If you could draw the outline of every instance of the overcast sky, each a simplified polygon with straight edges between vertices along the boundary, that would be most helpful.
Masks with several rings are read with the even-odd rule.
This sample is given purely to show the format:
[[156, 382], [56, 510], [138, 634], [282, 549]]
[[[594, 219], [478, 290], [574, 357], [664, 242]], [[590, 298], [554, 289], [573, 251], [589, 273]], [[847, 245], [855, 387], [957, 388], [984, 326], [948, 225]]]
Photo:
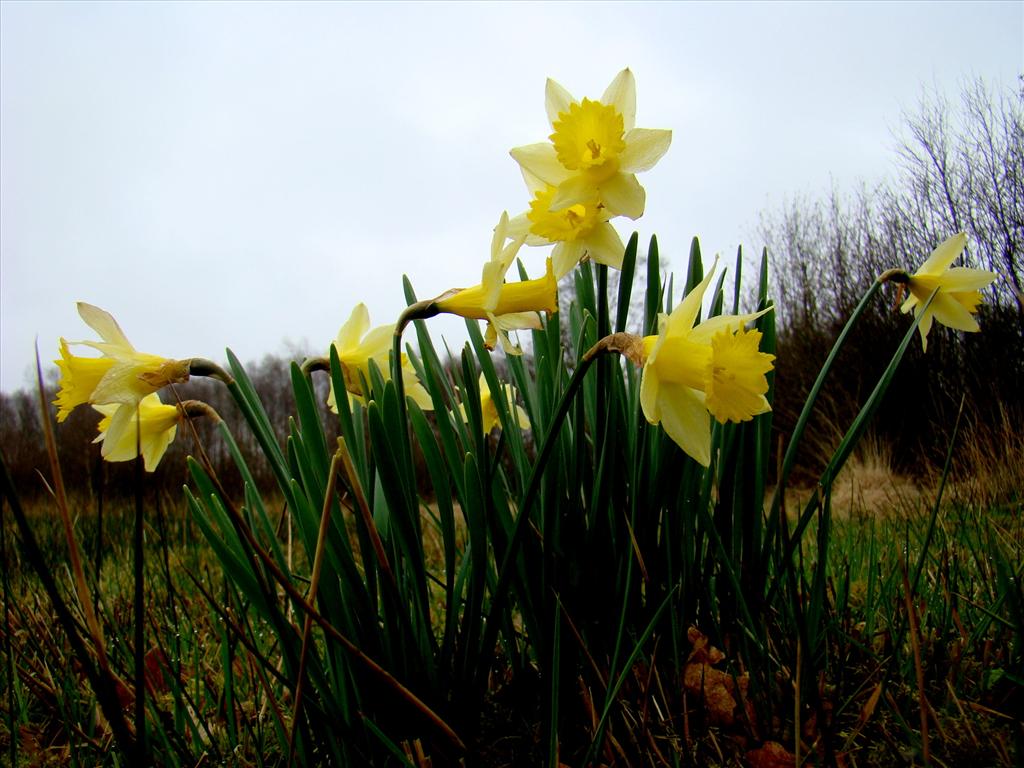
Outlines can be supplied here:
[[[673, 130], [673, 145], [657, 167], [639, 177], [649, 200], [643, 219], [614, 221], [624, 240], [636, 229], [644, 242], [654, 232], [674, 268], [682, 268], [691, 236], [700, 235], [704, 254], [733, 257], [738, 243], [756, 252], [758, 214], [790, 197], [881, 180], [894, 172], [893, 134], [928, 86], [955, 97], [963, 80], [979, 76], [1009, 89], [1024, 70], [1024, 6], [1017, 2], [719, 4], [145, 3], [48, 3], [3, 1], [0, 13], [0, 389], [26, 386], [36, 336], [45, 362], [56, 356], [58, 336], [74, 340], [94, 337], [76, 315], [75, 302], [82, 299], [111, 311], [139, 350], [167, 356], [223, 359], [226, 346], [247, 361], [298, 346], [324, 352], [357, 301], [366, 301], [374, 325], [393, 322], [404, 305], [400, 278], [407, 273], [421, 298], [479, 282], [493, 227], [503, 209], [514, 215], [526, 209], [529, 197], [509, 148], [545, 140], [544, 81], [550, 75], [577, 97], [598, 98], [619, 69], [630, 66], [638, 84], [637, 126]], [[465, 336], [458, 320], [431, 326], [458, 347]], [[543, 249], [523, 249], [530, 273], [542, 271]]]

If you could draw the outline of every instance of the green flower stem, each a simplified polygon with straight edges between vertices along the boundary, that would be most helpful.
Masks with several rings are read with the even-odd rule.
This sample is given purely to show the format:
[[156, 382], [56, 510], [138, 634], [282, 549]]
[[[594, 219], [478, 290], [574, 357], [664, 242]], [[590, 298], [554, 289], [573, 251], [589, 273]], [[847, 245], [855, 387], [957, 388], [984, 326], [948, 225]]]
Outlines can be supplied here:
[[230, 387], [234, 382], [233, 377], [229, 374], [219, 365], [210, 360], [203, 358], [193, 358], [188, 361], [188, 369], [189, 375], [196, 376], [203, 376], [218, 379]]
[[[145, 676], [145, 606], [144, 579], [144, 537], [143, 533], [144, 517], [143, 492], [144, 472], [144, 460], [141, 447], [141, 428], [136, 428], [136, 457], [134, 463], [134, 497], [135, 514], [133, 538], [134, 558], [134, 636], [135, 696], [134, 719], [136, 732], [135, 755], [135, 765], [148, 765], [146, 739], [145, 702], [146, 683]], [[141, 421], [136, 403], [136, 424], [141, 426]]]
[[775, 518], [778, 513], [786, 482], [795, 462], [798, 446], [814, 409], [820, 391], [851, 330], [883, 283], [881, 277], [874, 281], [857, 305], [832, 348], [808, 395], [789, 441], [782, 463], [773, 500], [770, 518]]
[[[916, 315], [884, 372], [836, 449], [820, 477], [816, 488], [804, 509], [790, 539], [787, 520], [777, 504], [773, 503], [773, 520], [776, 514], [784, 535], [781, 549], [783, 553], [779, 566], [788, 569], [793, 555], [812, 516], [831, 492], [832, 483], [842, 468], [881, 401], [924, 315], [939, 291], [937, 287], [922, 306], [922, 312]], [[766, 604], [770, 604], [780, 582], [775, 581], [769, 590]], [[881, 283], [877, 282], [865, 295], [865, 299], [871, 296]], [[816, 384], [815, 394], [825, 376], [819, 374], [819, 380]], [[776, 503], [781, 495], [782, 482], [776, 493]], [[856, 312], [844, 330], [844, 335], [849, 326], [856, 318]], [[833, 351], [838, 347], [845, 336], [840, 336]], [[826, 368], [830, 365], [834, 355], [830, 355]]]
[[393, 344], [391, 364], [391, 373], [398, 397], [400, 421], [404, 424], [407, 420], [401, 360], [401, 339], [405, 329], [412, 320], [421, 320], [436, 316], [441, 313], [436, 304], [436, 300], [432, 299], [414, 303], [408, 306], [400, 315], [393, 334]]
[[913, 574], [910, 584], [910, 589], [912, 593], [916, 592], [921, 573], [923, 569], [926, 556], [934, 535], [940, 505], [950, 471], [955, 446], [963, 415], [966, 395], [962, 395], [957, 416], [950, 439], [937, 493], [932, 509], [926, 534]]
[[480, 656], [483, 665], [477, 672], [477, 680], [487, 680], [493, 655], [488, 651], [494, 648], [501, 622], [496, 620], [504, 608], [515, 560], [530, 518], [530, 510], [538, 492], [544, 468], [555, 445], [562, 425], [589, 369], [598, 355], [608, 353], [621, 353], [633, 360], [638, 348], [642, 351], [642, 339], [627, 333], [616, 333], [602, 339], [583, 355], [566, 388], [546, 432], [535, 462], [531, 470], [518, 515], [502, 561], [488, 613], [492, 620], [488, 621]]
[[249, 546], [252, 552], [263, 564], [267, 572], [280, 586], [298, 609], [310, 617], [324, 632], [327, 637], [336, 642], [369, 672], [427, 719], [458, 749], [465, 753], [466, 746], [451, 727], [424, 702], [379, 664], [359, 648], [359, 646], [343, 634], [302, 595], [269, 553], [258, 542], [251, 528], [243, 518], [239, 510], [225, 494], [220, 498], [234, 526]]
[[[403, 425], [399, 445], [401, 464], [407, 467], [412, 465], [412, 451], [405, 397], [404, 380], [402, 368], [402, 358], [401, 341], [404, 330], [411, 321], [426, 319], [441, 313], [433, 299], [417, 302], [408, 306], [401, 314], [396, 324], [393, 334], [393, 344], [390, 364], [392, 381], [396, 389], [398, 412], [398, 423]], [[415, 500], [410, 497], [410, 509], [416, 509]]]
[[[321, 518], [307, 600], [311, 605], [315, 604], [323, 562], [324, 552], [339, 469], [343, 462], [342, 447], [343, 443], [339, 439], [339, 446], [332, 458], [321, 514]], [[301, 648], [296, 684], [291, 728], [288, 739], [289, 751], [288, 764], [292, 764], [295, 756], [295, 738], [300, 720], [306, 668], [312, 624], [312, 618], [308, 613], [304, 620]]]
[[321, 371], [330, 372], [330, 362], [328, 358], [322, 357], [312, 357], [307, 359], [302, 362], [300, 369], [304, 376], [308, 376], [315, 371]]

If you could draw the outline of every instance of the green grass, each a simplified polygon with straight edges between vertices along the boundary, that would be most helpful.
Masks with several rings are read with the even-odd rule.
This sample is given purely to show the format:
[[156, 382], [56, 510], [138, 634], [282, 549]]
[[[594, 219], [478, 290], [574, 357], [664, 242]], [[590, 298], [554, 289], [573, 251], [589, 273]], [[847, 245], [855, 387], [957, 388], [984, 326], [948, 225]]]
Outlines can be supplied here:
[[[284, 759], [274, 729], [273, 698], [286, 703], [283, 687], [261, 677], [251, 656], [274, 653], [271, 628], [244, 616], [244, 603], [224, 580], [217, 559], [180, 503], [167, 499], [147, 505], [146, 570], [149, 658], [155, 673], [148, 715], [155, 746], [181, 765], [206, 753], [230, 765], [278, 764]], [[1011, 589], [1024, 561], [1024, 526], [1019, 509], [981, 509], [957, 504], [942, 507], [916, 599], [927, 703], [933, 712], [930, 751], [935, 765], [1013, 765], [1020, 748], [1021, 680], [1013, 668], [1020, 653]], [[832, 606], [821, 686], [848, 765], [891, 765], [920, 759], [920, 705], [903, 597], [901, 554], [919, 552], [930, 521], [926, 497], [915, 505], [874, 516], [853, 514], [833, 524], [828, 589]], [[98, 722], [95, 698], [76, 665], [65, 638], [54, 625], [38, 580], [14, 548], [17, 532], [5, 514], [5, 653], [13, 655], [14, 684], [4, 664], [0, 747], [9, 759], [13, 724], [18, 765], [113, 765], [120, 764], [108, 731]], [[794, 743], [794, 690], [782, 680], [749, 694], [762, 696], [757, 724], [714, 722], [713, 710], [681, 697], [670, 679], [648, 678], [649, 666], [640, 659], [628, 671], [619, 709], [610, 717], [611, 744], [686, 764], [732, 764], [771, 718], [785, 723], [774, 731], [792, 753]], [[131, 580], [129, 570], [132, 509], [123, 503], [105, 511], [99, 578], [94, 584], [113, 667], [122, 679], [131, 680]], [[496, 766], [513, 755], [543, 754], [538, 708], [522, 708], [523, 691], [512, 690], [498, 675], [485, 701], [489, 746], [481, 753]], [[70, 577], [61, 567], [63, 536], [53, 510], [43, 503], [29, 511], [33, 527], [70, 601], [73, 594]], [[87, 558], [90, 580], [96, 575], [97, 519], [93, 504], [79, 503], [76, 529]], [[431, 572], [443, 573], [443, 549], [437, 537], [426, 549]], [[739, 675], [746, 661], [728, 650], [719, 667]], [[817, 567], [811, 546], [802, 566], [809, 576]], [[243, 625], [256, 649], [247, 649], [234, 630]], [[428, 542], [438, 526], [429, 513], [423, 517]], [[443, 590], [432, 590], [433, 611], [443, 609]], [[809, 736], [803, 748], [815, 753]]]

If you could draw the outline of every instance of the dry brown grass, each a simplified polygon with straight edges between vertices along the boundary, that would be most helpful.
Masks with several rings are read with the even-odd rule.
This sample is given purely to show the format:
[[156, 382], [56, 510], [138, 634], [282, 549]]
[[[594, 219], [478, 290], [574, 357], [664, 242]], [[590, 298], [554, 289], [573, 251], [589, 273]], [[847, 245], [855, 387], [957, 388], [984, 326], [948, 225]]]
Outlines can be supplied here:
[[951, 480], [955, 497], [984, 506], [1001, 505], [1019, 505], [1024, 503], [1024, 414], [999, 406], [1000, 417], [994, 427], [969, 423], [964, 429], [955, 453]]
[[[931, 469], [916, 478], [899, 473], [894, 469], [892, 450], [886, 442], [873, 433], [868, 433], [861, 441], [833, 483], [831, 502], [832, 514], [840, 518], [891, 514], [917, 506], [936, 484], [936, 473]], [[814, 489], [797, 487], [786, 490], [786, 509], [791, 519], [797, 519]], [[837, 428], [829, 441], [822, 439], [816, 449], [822, 457], [832, 456], [842, 436]], [[769, 498], [774, 490], [769, 488]]]

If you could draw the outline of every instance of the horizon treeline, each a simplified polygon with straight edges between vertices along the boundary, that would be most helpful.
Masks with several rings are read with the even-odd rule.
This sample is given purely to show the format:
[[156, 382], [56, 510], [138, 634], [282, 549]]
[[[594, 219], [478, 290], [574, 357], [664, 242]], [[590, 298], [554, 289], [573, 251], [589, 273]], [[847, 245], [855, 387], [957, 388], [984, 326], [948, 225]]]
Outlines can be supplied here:
[[[983, 333], [939, 332], [930, 335], [927, 355], [917, 343], [908, 352], [873, 423], [876, 442], [886, 448], [892, 470], [913, 475], [932, 475], [942, 463], [962, 401], [968, 439], [990, 443], [991, 458], [999, 459], [1024, 420], [1024, 166], [1024, 76], [1013, 90], [998, 92], [979, 79], [965, 84], [954, 102], [940, 94], [925, 92], [916, 112], [904, 115], [892, 179], [845, 196], [834, 189], [820, 198], [797, 197], [761, 217], [760, 233], [772, 264], [778, 328], [776, 376], [787, 385], [776, 389], [774, 425], [787, 434], [822, 362], [860, 297], [881, 272], [897, 266], [914, 271], [937, 245], [956, 232], [966, 232], [968, 245], [957, 265], [993, 270], [998, 278], [984, 291], [977, 317]], [[824, 458], [839, 438], [835, 425], [847, 422], [889, 358], [909, 318], [898, 310], [903, 298], [893, 289], [885, 290], [885, 301], [873, 302], [843, 349], [825, 401], [819, 404], [812, 429]], [[814, 456], [802, 456], [802, 465], [815, 470]]]
[[[772, 263], [778, 328], [777, 379], [774, 426], [780, 440], [787, 436], [818, 370], [856, 303], [879, 274], [889, 268], [917, 269], [934, 247], [956, 232], [965, 231], [969, 242], [961, 265], [995, 271], [999, 277], [986, 292], [977, 316], [984, 333], [954, 333], [942, 327], [931, 334], [927, 356], [917, 344], [908, 353], [874, 422], [875, 444], [884, 446], [891, 469], [927, 479], [940, 467], [962, 399], [967, 434], [986, 443], [996, 460], [1024, 417], [1024, 241], [1024, 77], [1014, 90], [997, 92], [980, 80], [965, 84], [955, 102], [936, 92], [924, 95], [916, 112], [905, 114], [892, 179], [843, 195], [835, 189], [821, 197], [800, 196], [762, 214], [758, 233]], [[848, 422], [889, 358], [910, 318], [899, 312], [900, 297], [889, 289], [872, 305], [845, 346], [805, 443], [824, 460], [841, 436], [837, 426]], [[131, 493], [132, 465], [102, 463], [98, 446], [91, 447], [100, 414], [80, 408], [55, 429], [58, 451], [66, 484], [104, 497]], [[17, 489], [28, 497], [48, 492], [37, 470], [48, 465], [36, 391], [0, 392], [0, 444]], [[272, 488], [273, 479], [233, 402], [223, 388], [208, 380], [195, 379], [176, 388], [181, 399], [195, 398], [209, 403], [228, 423], [259, 484]], [[247, 368], [277, 435], [287, 435], [292, 401], [289, 356], [269, 354]], [[176, 493], [188, 478], [184, 457], [200, 449], [190, 436], [182, 435], [171, 446], [158, 473], [146, 481], [151, 492]], [[229, 485], [235, 483], [233, 465], [208, 419], [178, 428], [195, 429], [201, 446]], [[327, 380], [314, 378], [326, 422]], [[800, 464], [811, 471], [818, 469], [815, 455], [804, 455]]]

